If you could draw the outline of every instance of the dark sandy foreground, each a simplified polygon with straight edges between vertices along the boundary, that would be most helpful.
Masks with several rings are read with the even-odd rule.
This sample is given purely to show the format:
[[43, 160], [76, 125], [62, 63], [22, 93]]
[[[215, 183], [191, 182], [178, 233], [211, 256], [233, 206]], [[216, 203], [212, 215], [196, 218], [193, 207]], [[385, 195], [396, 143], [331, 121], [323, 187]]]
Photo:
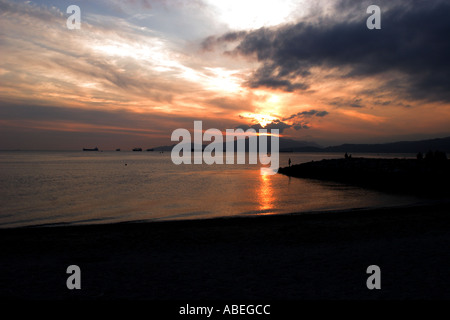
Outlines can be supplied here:
[[[213, 299], [261, 299], [265, 300], [324, 299], [450, 299], [450, 211], [447, 205], [442, 205], [336, 213], [235, 218], [194, 221], [121, 224], [95, 226], [30, 228], [0, 231], [0, 298], [51, 299]], [[67, 290], [66, 285], [66, 268], [73, 263], [81, 268], [81, 290]], [[366, 268], [374, 264], [381, 267], [381, 290], [368, 290], [366, 286]]]

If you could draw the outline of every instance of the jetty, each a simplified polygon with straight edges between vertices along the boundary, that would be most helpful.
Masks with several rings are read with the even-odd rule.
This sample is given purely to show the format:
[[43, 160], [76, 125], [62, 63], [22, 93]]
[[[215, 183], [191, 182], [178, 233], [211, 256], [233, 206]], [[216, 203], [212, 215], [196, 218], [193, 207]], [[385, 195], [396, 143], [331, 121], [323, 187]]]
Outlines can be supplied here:
[[356, 158], [348, 157], [340, 159], [331, 159], [316, 161], [293, 165], [289, 167], [279, 168], [278, 173], [293, 177], [333, 181], [338, 182], [392, 192], [433, 195], [449, 194], [450, 188], [448, 183], [450, 176], [450, 160], [447, 160], [445, 154], [437, 153], [438, 157], [429, 157], [413, 159], [403, 159], [397, 158], [393, 159], [377, 158]]

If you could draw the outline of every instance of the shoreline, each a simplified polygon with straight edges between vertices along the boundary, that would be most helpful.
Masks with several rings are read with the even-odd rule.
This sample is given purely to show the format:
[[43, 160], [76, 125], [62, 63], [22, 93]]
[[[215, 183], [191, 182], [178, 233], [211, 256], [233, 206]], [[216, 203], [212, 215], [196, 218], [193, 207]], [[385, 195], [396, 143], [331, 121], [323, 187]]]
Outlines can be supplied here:
[[[450, 298], [450, 216], [446, 202], [422, 206], [345, 211], [337, 213], [287, 214], [188, 220], [55, 227], [0, 229], [0, 242], [2, 260], [0, 271], [0, 295], [3, 299], [62, 300], [70, 299], [95, 300], [135, 299], [144, 300], [204, 299], [208, 300], [239, 299], [299, 300], [320, 299], [435, 299]], [[66, 288], [66, 268], [74, 263], [82, 269], [82, 290], [71, 291]], [[374, 264], [380, 266], [383, 275], [382, 290], [368, 290], [365, 284], [367, 279], [366, 268]]]
[[42, 228], [61, 228], [99, 226], [108, 226], [134, 224], [172, 223], [181, 222], [188, 222], [219, 220], [255, 218], [259, 217], [276, 216], [291, 216], [314, 215], [341, 214], [352, 212], [370, 212], [376, 210], [385, 210], [433, 206], [437, 205], [438, 206], [447, 204], [450, 208], [450, 199], [445, 199], [438, 197], [434, 198], [427, 197], [423, 198], [417, 198], [417, 202], [408, 204], [385, 206], [380, 205], [380, 206], [356, 207], [339, 209], [323, 209], [304, 211], [277, 213], [269, 213], [241, 214], [222, 216], [199, 218], [167, 219], [162, 218], [154, 219], [148, 219], [112, 222], [87, 223], [73, 222], [67, 222], [49, 223], [12, 227], [0, 227], [0, 233], [5, 230], [39, 229]]

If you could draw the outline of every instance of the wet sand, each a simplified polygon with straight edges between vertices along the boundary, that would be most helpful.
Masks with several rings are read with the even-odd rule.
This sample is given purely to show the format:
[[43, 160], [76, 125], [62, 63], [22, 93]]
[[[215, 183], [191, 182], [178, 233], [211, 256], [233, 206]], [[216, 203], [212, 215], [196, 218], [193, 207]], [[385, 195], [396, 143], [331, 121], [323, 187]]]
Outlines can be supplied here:
[[[81, 226], [69, 226], [11, 229], [0, 230], [0, 299], [64, 300], [68, 299], [105, 300], [116, 299], [145, 300], [192, 300], [257, 299], [261, 300], [338, 299], [450, 299], [450, 211], [447, 204], [410, 207], [296, 215], [258, 216], [204, 220]], [[366, 285], [368, 265], [378, 265], [381, 269], [381, 290], [368, 290]], [[81, 290], [68, 290], [66, 268], [73, 264], [81, 267]]]

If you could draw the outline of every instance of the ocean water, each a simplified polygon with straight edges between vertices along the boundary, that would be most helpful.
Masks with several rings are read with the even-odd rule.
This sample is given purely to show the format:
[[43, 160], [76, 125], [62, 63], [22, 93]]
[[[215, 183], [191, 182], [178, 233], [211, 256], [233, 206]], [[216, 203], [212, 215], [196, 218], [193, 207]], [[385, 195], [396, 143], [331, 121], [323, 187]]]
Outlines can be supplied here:
[[[328, 211], [356, 208], [364, 208], [407, 205], [419, 202], [415, 197], [388, 194], [335, 183], [287, 177], [283, 175], [261, 175], [259, 165], [173, 165], [169, 152], [68, 152], [2, 151], [0, 155], [0, 228], [69, 224], [73, 225], [106, 223], [184, 219], [196, 219], [231, 216], [292, 213], [297, 212]], [[343, 154], [280, 153], [280, 166], [287, 166], [289, 157], [293, 164], [326, 158], [341, 158]], [[369, 157], [414, 157], [408, 154], [374, 155]], [[363, 155], [353, 154], [354, 157]]]

